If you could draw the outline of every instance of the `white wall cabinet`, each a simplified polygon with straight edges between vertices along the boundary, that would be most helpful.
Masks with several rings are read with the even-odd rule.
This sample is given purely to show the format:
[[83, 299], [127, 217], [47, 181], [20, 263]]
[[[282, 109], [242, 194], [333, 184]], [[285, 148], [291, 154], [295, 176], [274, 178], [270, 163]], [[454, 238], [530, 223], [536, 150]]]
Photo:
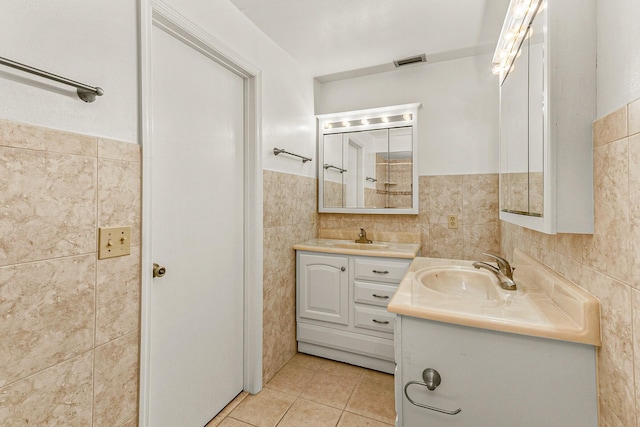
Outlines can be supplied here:
[[515, 60], [513, 71], [507, 75], [501, 87], [500, 138], [500, 219], [515, 224], [548, 234], [565, 233], [593, 233], [593, 157], [592, 124], [596, 117], [596, 42], [595, 38], [596, 0], [545, 1], [546, 7], [534, 17], [531, 27], [532, 37], [524, 41], [520, 57]]
[[388, 312], [386, 306], [408, 268], [411, 260], [391, 258], [325, 254], [302, 251], [297, 251], [297, 332], [298, 348], [300, 352], [319, 356], [389, 373], [393, 373], [395, 369], [394, 348], [394, 326], [395, 314]]
[[[594, 427], [598, 426], [595, 365], [595, 347], [588, 345], [474, 328], [398, 315], [396, 322], [396, 359], [398, 364], [395, 380], [397, 418], [397, 426], [480, 427], [512, 426], [525, 427]], [[432, 391], [423, 384], [423, 371], [428, 368], [437, 370], [442, 382]], [[455, 415], [425, 408], [417, 405], [426, 405], [449, 412], [461, 411]]]

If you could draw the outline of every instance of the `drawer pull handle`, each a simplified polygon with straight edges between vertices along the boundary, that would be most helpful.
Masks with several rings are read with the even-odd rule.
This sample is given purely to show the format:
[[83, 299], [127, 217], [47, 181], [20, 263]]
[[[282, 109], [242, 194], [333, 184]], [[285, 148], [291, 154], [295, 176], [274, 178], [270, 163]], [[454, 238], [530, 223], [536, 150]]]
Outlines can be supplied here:
[[373, 322], [379, 324], [386, 325], [390, 323], [389, 321], [381, 321], [376, 319], [372, 319]]
[[456, 409], [451, 411], [431, 406], [414, 401], [408, 394], [408, 389], [410, 385], [416, 385], [423, 386], [429, 388], [429, 387], [426, 383], [415, 381], [410, 381], [406, 383], [404, 389], [404, 393], [408, 401], [412, 404], [416, 406], [430, 410], [449, 415], [455, 415], [461, 412], [461, 408]]
[[343, 265], [340, 269], [342, 272], [346, 271], [346, 269]]
[[372, 294], [373, 297], [383, 299], [389, 299], [390, 297], [386, 295], [382, 295]]
[[374, 270], [376, 269], [372, 270], [373, 273], [380, 274], [389, 274], [389, 271], [383, 270]]

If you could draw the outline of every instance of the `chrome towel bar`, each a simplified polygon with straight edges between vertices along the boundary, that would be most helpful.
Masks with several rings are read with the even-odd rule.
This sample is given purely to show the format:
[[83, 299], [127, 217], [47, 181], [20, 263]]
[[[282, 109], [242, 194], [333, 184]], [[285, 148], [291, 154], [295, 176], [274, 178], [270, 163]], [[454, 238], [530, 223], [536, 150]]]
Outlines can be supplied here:
[[96, 96], [102, 96], [104, 92], [103, 88], [90, 86], [70, 79], [53, 74], [30, 66], [13, 61], [6, 58], [0, 57], [0, 64], [32, 74], [42, 77], [77, 88], [77, 94], [82, 100], [88, 103], [94, 102]]
[[347, 170], [336, 166], [325, 163], [323, 167], [324, 167], [325, 171], [327, 169], [334, 169], [341, 173], [343, 173], [347, 172]]
[[276, 156], [283, 153], [286, 154], [297, 157], [301, 159], [302, 159], [303, 164], [309, 161], [312, 161], [312, 159], [304, 156], [289, 152], [283, 149], [278, 148], [274, 148], [273, 151]]

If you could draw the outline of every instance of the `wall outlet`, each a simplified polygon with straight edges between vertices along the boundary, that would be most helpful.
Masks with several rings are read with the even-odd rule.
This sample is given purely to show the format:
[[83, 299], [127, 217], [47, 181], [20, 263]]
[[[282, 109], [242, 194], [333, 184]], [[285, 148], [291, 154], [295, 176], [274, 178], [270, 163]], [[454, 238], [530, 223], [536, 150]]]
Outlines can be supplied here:
[[449, 215], [447, 216], [448, 224], [448, 228], [451, 229], [458, 229], [458, 215]]

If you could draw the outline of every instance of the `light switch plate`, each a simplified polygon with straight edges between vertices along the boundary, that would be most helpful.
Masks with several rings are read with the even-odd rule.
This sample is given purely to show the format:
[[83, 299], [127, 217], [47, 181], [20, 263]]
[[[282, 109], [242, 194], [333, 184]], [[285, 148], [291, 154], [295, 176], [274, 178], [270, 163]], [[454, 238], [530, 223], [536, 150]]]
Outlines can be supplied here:
[[102, 259], [128, 255], [130, 254], [131, 227], [115, 227], [111, 228], [99, 228], [98, 251], [98, 259]]

